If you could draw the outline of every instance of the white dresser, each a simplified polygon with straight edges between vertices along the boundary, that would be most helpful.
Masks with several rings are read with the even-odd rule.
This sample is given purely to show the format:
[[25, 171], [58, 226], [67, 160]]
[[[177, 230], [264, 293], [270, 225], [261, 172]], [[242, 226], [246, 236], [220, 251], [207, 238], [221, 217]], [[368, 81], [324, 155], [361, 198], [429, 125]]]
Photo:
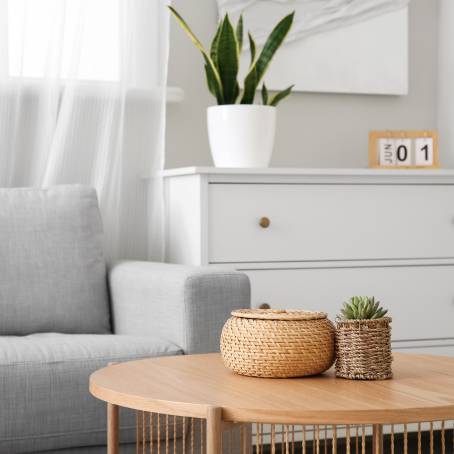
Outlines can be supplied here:
[[454, 171], [365, 170], [331, 169], [245, 169], [237, 170], [193, 167], [164, 171], [167, 216], [166, 255], [168, 262], [196, 265], [214, 265], [231, 266], [248, 274], [251, 280], [253, 305], [269, 304], [273, 308], [298, 308], [326, 311], [333, 320], [343, 301], [354, 295], [375, 295], [389, 311], [393, 318], [393, 342], [396, 349], [454, 355]]

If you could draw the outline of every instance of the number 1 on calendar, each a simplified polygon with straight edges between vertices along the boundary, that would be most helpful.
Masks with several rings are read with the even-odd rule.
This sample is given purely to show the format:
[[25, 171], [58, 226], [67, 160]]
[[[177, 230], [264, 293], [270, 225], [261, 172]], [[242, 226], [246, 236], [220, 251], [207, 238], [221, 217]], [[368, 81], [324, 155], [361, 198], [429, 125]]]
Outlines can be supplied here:
[[417, 138], [415, 141], [415, 164], [418, 166], [422, 166], [433, 165], [434, 158], [433, 147], [433, 138]]

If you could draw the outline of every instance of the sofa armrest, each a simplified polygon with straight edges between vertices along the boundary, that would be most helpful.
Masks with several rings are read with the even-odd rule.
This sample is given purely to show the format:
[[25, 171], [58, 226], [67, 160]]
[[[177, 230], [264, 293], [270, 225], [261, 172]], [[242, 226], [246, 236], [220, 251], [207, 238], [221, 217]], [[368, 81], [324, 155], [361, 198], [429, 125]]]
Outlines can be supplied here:
[[167, 340], [177, 345], [187, 354], [211, 352], [219, 350], [219, 340], [222, 327], [233, 309], [250, 307], [250, 286], [248, 277], [244, 273], [227, 270], [222, 270], [212, 267], [193, 267], [147, 262], [124, 261], [114, 264], [109, 271], [109, 283], [114, 333], [156, 337]]

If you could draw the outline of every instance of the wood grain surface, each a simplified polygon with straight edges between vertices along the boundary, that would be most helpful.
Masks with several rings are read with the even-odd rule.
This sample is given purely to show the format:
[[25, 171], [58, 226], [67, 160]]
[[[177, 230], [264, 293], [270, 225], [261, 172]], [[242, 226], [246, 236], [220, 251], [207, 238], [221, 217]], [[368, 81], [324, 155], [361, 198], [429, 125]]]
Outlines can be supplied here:
[[267, 379], [239, 376], [226, 369], [219, 354], [167, 357], [147, 359], [112, 365], [94, 372], [90, 378], [90, 392], [96, 397], [109, 403], [129, 408], [165, 414], [206, 418], [209, 410], [215, 407], [221, 409], [223, 421], [298, 424], [374, 424], [403, 423], [454, 419], [454, 358], [395, 353], [393, 367], [394, 379], [382, 381], [355, 381], [335, 378], [332, 370], [320, 376], [297, 379]]

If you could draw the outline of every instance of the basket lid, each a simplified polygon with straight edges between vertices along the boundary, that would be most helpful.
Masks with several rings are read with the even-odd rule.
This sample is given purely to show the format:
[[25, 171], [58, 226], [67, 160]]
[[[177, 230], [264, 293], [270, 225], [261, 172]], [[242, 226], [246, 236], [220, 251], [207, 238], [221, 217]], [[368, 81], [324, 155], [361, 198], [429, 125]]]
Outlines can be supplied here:
[[253, 319], [276, 320], [285, 320], [289, 321], [298, 320], [314, 320], [325, 319], [327, 318], [327, 314], [323, 312], [317, 312], [301, 310], [287, 310], [265, 309], [252, 308], [250, 309], [240, 309], [232, 311], [231, 315], [236, 317]]

